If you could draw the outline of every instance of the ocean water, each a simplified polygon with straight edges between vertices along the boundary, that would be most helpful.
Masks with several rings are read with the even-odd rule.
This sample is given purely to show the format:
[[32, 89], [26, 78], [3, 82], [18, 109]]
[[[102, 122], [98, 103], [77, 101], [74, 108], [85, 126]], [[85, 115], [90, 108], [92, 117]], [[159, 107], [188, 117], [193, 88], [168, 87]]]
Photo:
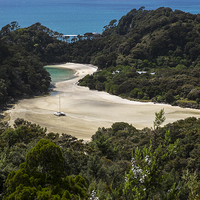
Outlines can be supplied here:
[[74, 77], [75, 77], [74, 72], [75, 71], [64, 68], [60, 68], [49, 66], [44, 66], [45, 69], [49, 72], [51, 76], [51, 80], [53, 83], [57, 82], [64, 81], [68, 80]]
[[97, 32], [101, 33], [106, 25], [108, 25], [110, 21], [114, 19], [118, 20], [124, 15], [134, 8], [139, 9], [142, 5], [148, 10], [155, 9], [159, 7], [169, 7], [174, 10], [176, 9], [195, 14], [200, 13], [200, 1], [198, 0], [153, 0], [140, 0], [142, 1], [134, 0], [6, 0], [0, 0], [0, 28], [12, 22], [13, 21], [17, 21], [21, 27], [27, 27], [37, 22], [39, 22], [43, 25], [57, 32], [69, 35], [74, 35], [83, 34], [89, 32]]

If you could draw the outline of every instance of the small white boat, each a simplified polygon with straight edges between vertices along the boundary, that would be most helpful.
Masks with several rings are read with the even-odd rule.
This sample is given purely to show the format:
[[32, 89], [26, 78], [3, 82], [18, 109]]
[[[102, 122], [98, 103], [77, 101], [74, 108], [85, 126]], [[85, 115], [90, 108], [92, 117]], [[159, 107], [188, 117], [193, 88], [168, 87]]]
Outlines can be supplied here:
[[54, 112], [54, 115], [59, 116], [65, 116], [65, 113], [63, 112], [57, 111], [59, 112]]
[[60, 94], [59, 96], [59, 111], [53, 113], [54, 115], [59, 116], [65, 116], [66, 114], [65, 113], [60, 111]]

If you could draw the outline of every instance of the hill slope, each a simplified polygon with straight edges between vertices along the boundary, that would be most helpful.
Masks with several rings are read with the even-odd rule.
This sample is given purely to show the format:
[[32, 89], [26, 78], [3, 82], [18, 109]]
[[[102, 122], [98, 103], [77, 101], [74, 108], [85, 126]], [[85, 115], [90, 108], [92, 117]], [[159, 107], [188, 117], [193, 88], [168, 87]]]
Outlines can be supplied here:
[[[91, 57], [90, 62], [96, 65], [102, 70], [93, 76], [87, 77], [81, 81], [80, 85], [88, 85], [91, 89], [104, 90], [113, 94], [120, 95], [129, 98], [148, 100], [161, 102], [165, 102], [178, 105], [193, 107], [198, 107], [200, 95], [199, 75], [200, 59], [200, 36], [199, 32], [200, 28], [200, 15], [195, 15], [177, 10], [173, 11], [169, 8], [161, 8], [150, 11], [140, 8], [139, 10], [133, 9], [127, 15], [122, 17], [117, 25], [115, 20], [110, 23], [105, 29], [100, 39], [87, 40], [87, 45], [91, 44], [93, 52], [87, 50], [86, 56], [91, 52]], [[72, 45], [77, 46], [86, 41], [80, 41]], [[139, 74], [135, 71], [145, 71], [145, 74]]]

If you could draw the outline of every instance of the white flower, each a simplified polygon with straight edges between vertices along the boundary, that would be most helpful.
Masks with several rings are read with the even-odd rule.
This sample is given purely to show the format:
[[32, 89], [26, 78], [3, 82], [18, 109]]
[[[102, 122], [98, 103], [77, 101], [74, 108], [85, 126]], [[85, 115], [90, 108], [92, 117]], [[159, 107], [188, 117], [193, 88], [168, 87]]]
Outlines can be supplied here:
[[[131, 160], [132, 164], [133, 178], [134, 179], [139, 179], [140, 184], [141, 183], [144, 183], [145, 179], [147, 175], [148, 174], [149, 174], [148, 170], [144, 171], [137, 166], [135, 162], [135, 160], [133, 157]], [[148, 155], [145, 157], [145, 160], [150, 166], [151, 162], [150, 157]], [[126, 183], [128, 180], [128, 179], [126, 176], [125, 179]]]
[[146, 170], [146, 174], [150, 174], [148, 170]]
[[144, 179], [142, 178], [141, 177], [139, 181], [141, 182], [139, 183], [144, 183]]
[[173, 189], [170, 189], [166, 192], [170, 193], [172, 190]]
[[149, 155], [146, 155], [145, 158], [145, 162], [149, 165], [151, 165], [151, 160]]
[[98, 196], [97, 198], [96, 196], [96, 192], [93, 190], [91, 194], [90, 200], [99, 200]]

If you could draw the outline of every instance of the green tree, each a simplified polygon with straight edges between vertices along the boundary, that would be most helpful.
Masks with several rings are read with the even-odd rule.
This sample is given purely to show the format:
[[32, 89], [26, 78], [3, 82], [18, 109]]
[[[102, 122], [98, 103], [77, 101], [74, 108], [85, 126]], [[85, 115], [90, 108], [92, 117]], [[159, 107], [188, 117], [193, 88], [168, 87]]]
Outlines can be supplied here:
[[4, 185], [6, 188], [6, 196], [5, 194], [3, 200], [14, 199], [62, 199], [77, 199], [80, 197], [82, 200], [87, 198], [86, 190], [87, 192], [87, 185], [84, 179], [79, 175], [74, 178], [70, 176], [66, 176], [64, 172], [64, 158], [61, 151], [60, 147], [51, 142], [47, 140], [41, 139], [30, 151], [27, 155], [25, 162], [20, 165], [20, 169], [17, 171], [12, 171], [10, 172]]
[[178, 148], [179, 140], [178, 140], [173, 144], [169, 144], [170, 140], [170, 133], [169, 131], [165, 134], [165, 138], [162, 144], [161, 142], [158, 147], [153, 151], [151, 140], [149, 147], [146, 146], [141, 150], [137, 147], [135, 151], [134, 158], [131, 159], [132, 167], [128, 174], [125, 175], [125, 184], [123, 189], [123, 193], [126, 199], [136, 199], [140, 200], [147, 199], [152, 199], [152, 197], [157, 195], [164, 196], [173, 196], [173, 200], [177, 198], [179, 194], [179, 191], [174, 190], [174, 184], [169, 188], [169, 192], [162, 190], [165, 180], [168, 174], [163, 173], [163, 169], [164, 167], [176, 153]]
[[158, 112], [155, 112], [155, 119], [153, 123], [153, 131], [152, 129], [153, 137], [152, 139], [153, 147], [151, 148], [156, 149], [159, 144], [160, 140], [161, 140], [163, 139], [160, 139], [159, 130], [159, 129], [165, 120], [166, 118], [164, 114], [164, 109], [162, 109]]
[[[145, 145], [142, 149], [136, 148], [134, 155], [131, 161], [132, 167], [128, 174], [125, 175], [125, 184], [123, 190], [124, 197], [127, 199], [135, 199], [139, 200], [148, 199], [152, 199], [152, 197], [157, 195], [162, 196], [166, 196], [165, 199], [169, 199], [172, 195], [174, 200], [178, 197], [180, 192], [175, 190], [175, 183], [171, 185], [171, 188], [168, 188], [170, 192], [163, 191], [164, 185], [165, 180], [167, 176], [163, 171], [164, 166], [169, 162], [178, 151], [179, 140], [177, 140], [172, 144], [170, 144], [171, 139], [170, 136], [170, 131], [165, 132], [165, 137], [162, 142], [158, 135], [154, 134], [153, 143], [151, 139], [149, 147]], [[158, 129], [165, 120], [164, 112], [163, 108], [159, 113], [155, 112], [154, 131], [157, 133]]]
[[197, 98], [196, 101], [199, 107], [200, 99], [200, 98]]
[[141, 89], [139, 88], [133, 88], [135, 89], [131, 90], [130, 95], [131, 97], [136, 98], [141, 95], [138, 94], [142, 93]]
[[164, 115], [164, 109], [162, 109], [158, 112], [155, 112], [155, 119], [153, 123], [154, 125], [154, 130], [158, 129], [162, 124], [165, 120], [166, 118]]
[[165, 98], [167, 103], [172, 103], [174, 101], [174, 97], [173, 93], [174, 93], [173, 89], [171, 89], [166, 93]]
[[47, 140], [41, 139], [36, 145], [35, 147], [31, 149], [31, 151], [27, 154], [26, 158], [25, 167], [26, 169], [34, 172], [36, 169], [54, 178], [62, 177], [63, 176], [64, 166], [64, 157], [63, 157], [61, 149], [58, 146], [51, 142]]
[[182, 178], [184, 182], [184, 186], [189, 190], [189, 193], [188, 200], [199, 200], [200, 198], [200, 182], [198, 180], [198, 176], [196, 170], [194, 173], [190, 173], [188, 169], [187, 170], [183, 172]]

